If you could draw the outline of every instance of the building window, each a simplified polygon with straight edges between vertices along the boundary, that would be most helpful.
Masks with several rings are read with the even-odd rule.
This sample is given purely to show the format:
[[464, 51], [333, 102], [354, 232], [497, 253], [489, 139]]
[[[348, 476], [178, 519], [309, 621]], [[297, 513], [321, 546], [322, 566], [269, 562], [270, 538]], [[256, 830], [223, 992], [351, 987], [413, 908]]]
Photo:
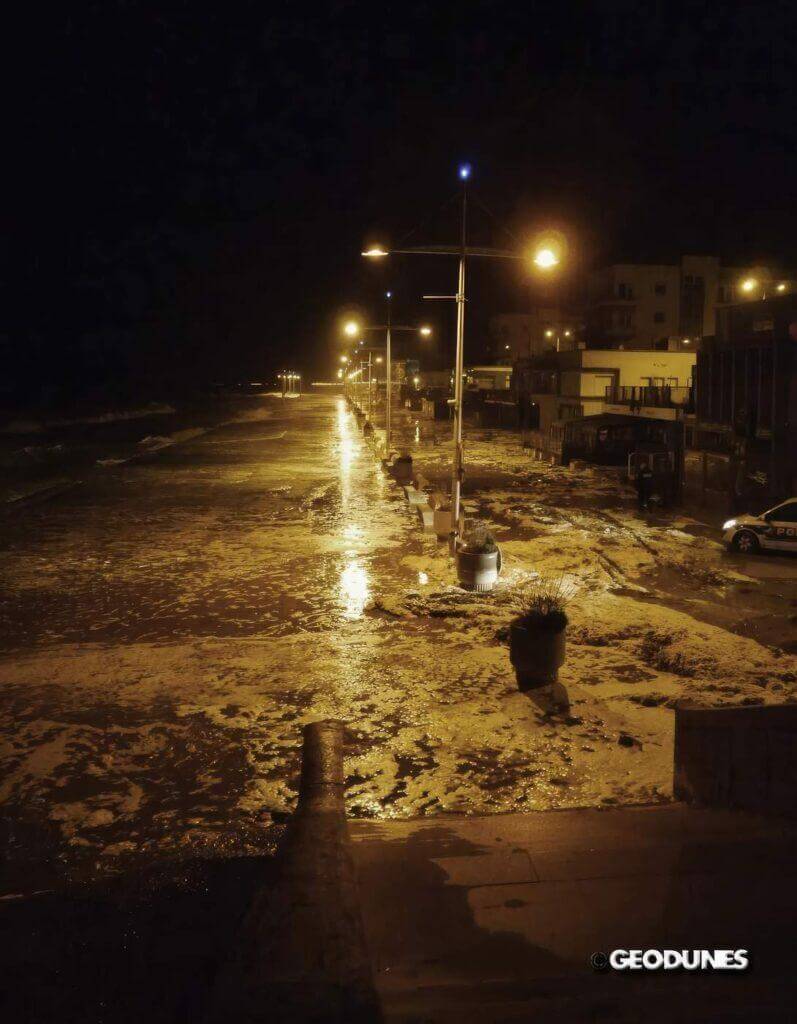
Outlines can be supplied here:
[[661, 311], [656, 311], [653, 318], [654, 322], [659, 324], [665, 322], [665, 313]]
[[654, 291], [656, 295], [666, 295], [666, 284], [662, 282], [655, 283]]
[[618, 293], [618, 297], [622, 299], [629, 299], [633, 298], [633, 290], [630, 284], [620, 282], [617, 287]]

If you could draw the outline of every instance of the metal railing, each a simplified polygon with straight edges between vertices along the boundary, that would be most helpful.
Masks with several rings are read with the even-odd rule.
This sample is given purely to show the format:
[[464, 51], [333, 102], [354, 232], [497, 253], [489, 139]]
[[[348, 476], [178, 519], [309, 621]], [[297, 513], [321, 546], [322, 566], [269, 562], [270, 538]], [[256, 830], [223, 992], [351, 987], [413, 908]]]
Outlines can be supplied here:
[[693, 408], [693, 395], [692, 388], [687, 386], [626, 386], [608, 385], [606, 389], [606, 401], [612, 404], [620, 404], [637, 405], [641, 407], [674, 407], [688, 409]]

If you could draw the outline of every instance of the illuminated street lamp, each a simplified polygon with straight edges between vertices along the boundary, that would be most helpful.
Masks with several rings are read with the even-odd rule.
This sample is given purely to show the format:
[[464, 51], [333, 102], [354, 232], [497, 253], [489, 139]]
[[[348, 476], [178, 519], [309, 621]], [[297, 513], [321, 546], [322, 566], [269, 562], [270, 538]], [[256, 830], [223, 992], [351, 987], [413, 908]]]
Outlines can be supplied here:
[[355, 337], [359, 332], [359, 326], [356, 321], [351, 320], [345, 323], [343, 330], [346, 335], [350, 337]]
[[340, 360], [340, 362], [344, 364], [348, 363], [349, 359], [350, 358], [346, 355], [341, 355]]
[[533, 261], [540, 269], [547, 270], [551, 269], [559, 264], [559, 259], [553, 250], [549, 248], [540, 248], [533, 257]]
[[[459, 532], [460, 501], [463, 467], [462, 424], [463, 418], [464, 330], [466, 257], [479, 257], [527, 260], [528, 255], [502, 249], [468, 246], [466, 233], [467, 215], [467, 182], [473, 170], [469, 164], [462, 164], [457, 171], [462, 184], [460, 242], [457, 246], [430, 245], [388, 250], [379, 245], [372, 245], [361, 253], [366, 258], [384, 258], [392, 253], [404, 255], [453, 255], [458, 257], [458, 275], [456, 295], [423, 296], [427, 298], [455, 300], [457, 313], [456, 328], [456, 349], [454, 377], [454, 456], [452, 471], [451, 504], [454, 544]], [[557, 244], [551, 244], [541, 241], [536, 248], [533, 260], [540, 270], [552, 270], [560, 261]]]
[[754, 278], [750, 277], [745, 279], [741, 282], [741, 290], [746, 293], [752, 293], [756, 288], [759, 282]]
[[[385, 418], [386, 440], [386, 450], [389, 455], [391, 440], [392, 416], [391, 398], [392, 390], [392, 369], [391, 338], [392, 332], [417, 332], [428, 339], [432, 333], [432, 328], [427, 325], [416, 327], [404, 325], [396, 325], [392, 323], [391, 307], [392, 291], [387, 291], [384, 296], [387, 301], [387, 310], [386, 323], [373, 325], [363, 326], [358, 325], [358, 332], [379, 331], [385, 330], [386, 334], [386, 411]], [[365, 256], [385, 256], [389, 254], [377, 247], [361, 254]], [[381, 357], [376, 357], [376, 363], [382, 362]]]

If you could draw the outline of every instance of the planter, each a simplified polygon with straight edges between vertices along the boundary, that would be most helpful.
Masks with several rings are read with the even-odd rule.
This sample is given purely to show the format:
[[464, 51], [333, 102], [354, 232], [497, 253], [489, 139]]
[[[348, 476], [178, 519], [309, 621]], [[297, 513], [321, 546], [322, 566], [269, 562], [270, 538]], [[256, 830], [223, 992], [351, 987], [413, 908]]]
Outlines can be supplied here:
[[372, 437], [374, 433], [374, 429], [370, 421], [366, 420], [363, 425], [363, 435], [367, 437]]
[[453, 524], [452, 513], [450, 509], [445, 509], [435, 508], [433, 515], [433, 525], [434, 531], [439, 539], [447, 539], [453, 529]]
[[397, 458], [393, 463], [391, 467], [391, 473], [395, 480], [404, 485], [411, 485], [413, 478], [413, 469], [411, 456]]
[[489, 552], [471, 552], [459, 547], [456, 552], [457, 575], [460, 585], [465, 589], [481, 592], [487, 592], [491, 590], [497, 580], [501, 566], [501, 559], [500, 550]]
[[530, 689], [552, 684], [557, 681], [558, 671], [565, 659], [565, 647], [566, 627], [556, 630], [534, 627], [529, 628], [513, 623], [510, 627], [510, 659], [515, 671], [518, 684], [521, 689]]

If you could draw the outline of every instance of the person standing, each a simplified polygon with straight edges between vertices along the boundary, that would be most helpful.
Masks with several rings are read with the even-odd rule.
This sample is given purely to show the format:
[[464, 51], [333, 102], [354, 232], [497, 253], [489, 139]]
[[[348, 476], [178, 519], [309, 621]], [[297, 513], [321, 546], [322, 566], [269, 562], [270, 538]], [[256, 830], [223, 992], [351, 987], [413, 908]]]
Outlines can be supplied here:
[[640, 512], [648, 510], [653, 481], [653, 473], [648, 463], [646, 463], [639, 467], [636, 480], [638, 503], [638, 508]]

